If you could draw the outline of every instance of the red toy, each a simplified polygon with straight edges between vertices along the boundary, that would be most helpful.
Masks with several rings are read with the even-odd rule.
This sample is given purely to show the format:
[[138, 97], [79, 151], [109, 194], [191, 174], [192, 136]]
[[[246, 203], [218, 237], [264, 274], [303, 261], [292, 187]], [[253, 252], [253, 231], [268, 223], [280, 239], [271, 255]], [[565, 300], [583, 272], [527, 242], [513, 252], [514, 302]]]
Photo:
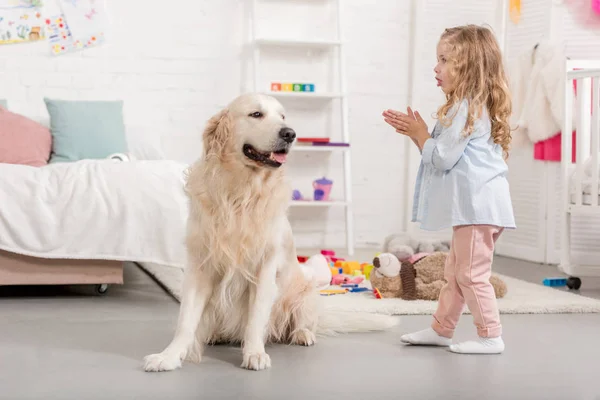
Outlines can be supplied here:
[[379, 299], [383, 299], [382, 298], [380, 291], [376, 288], [373, 289], [373, 293], [375, 297], [375, 298]]
[[331, 283], [332, 285], [353, 284], [360, 284], [364, 280], [364, 276], [353, 276], [339, 275], [335, 275], [332, 279]]
[[344, 261], [344, 259], [335, 256], [335, 251], [333, 250], [323, 249], [322, 251], [321, 249], [321, 254], [325, 256], [329, 263], [333, 262], [335, 265], [336, 261]]

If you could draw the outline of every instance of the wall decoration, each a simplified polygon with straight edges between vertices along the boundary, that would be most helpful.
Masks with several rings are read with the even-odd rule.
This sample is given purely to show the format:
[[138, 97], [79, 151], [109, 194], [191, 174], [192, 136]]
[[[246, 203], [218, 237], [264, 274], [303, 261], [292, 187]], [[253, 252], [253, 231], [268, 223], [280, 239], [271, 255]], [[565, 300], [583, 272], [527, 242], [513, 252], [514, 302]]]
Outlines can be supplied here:
[[43, 16], [41, 11], [43, 4], [41, 0], [0, 0], [0, 44], [8, 44], [30, 42], [37, 41], [45, 39], [46, 35]]
[[521, 14], [521, 0], [510, 0], [509, 5], [509, 15], [513, 23], [518, 24]]
[[105, 32], [107, 25], [107, 18], [103, 0], [58, 0], [62, 13], [50, 17], [46, 19], [46, 23], [52, 54], [57, 55], [80, 50], [102, 44], [105, 39]]
[[596, 30], [600, 28], [600, 0], [563, 0], [561, 4], [567, 7], [566, 9], [580, 26], [591, 29]]

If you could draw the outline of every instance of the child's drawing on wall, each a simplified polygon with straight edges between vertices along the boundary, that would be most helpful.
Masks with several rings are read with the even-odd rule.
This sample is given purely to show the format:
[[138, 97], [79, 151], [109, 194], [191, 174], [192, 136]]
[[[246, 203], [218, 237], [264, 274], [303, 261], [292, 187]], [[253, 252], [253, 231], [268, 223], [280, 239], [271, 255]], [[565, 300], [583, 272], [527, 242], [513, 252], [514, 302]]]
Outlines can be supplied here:
[[94, 0], [58, 0], [62, 14], [53, 16], [47, 19], [48, 36], [52, 54], [56, 55], [63, 54], [68, 52], [81, 50], [99, 45], [103, 43], [105, 39], [105, 30], [107, 26], [106, 12], [104, 6], [104, 1]]
[[41, 9], [43, 5], [42, 0], [0, 0], [0, 44], [7, 44], [37, 41], [45, 39], [44, 20], [42, 16]]

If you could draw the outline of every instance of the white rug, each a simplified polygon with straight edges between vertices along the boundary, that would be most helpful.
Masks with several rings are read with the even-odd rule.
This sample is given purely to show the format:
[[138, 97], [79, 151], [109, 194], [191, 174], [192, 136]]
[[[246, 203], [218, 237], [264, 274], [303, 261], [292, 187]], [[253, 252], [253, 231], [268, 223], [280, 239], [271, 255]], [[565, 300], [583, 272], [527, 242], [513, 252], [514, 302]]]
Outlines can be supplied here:
[[[600, 300], [581, 296], [576, 294], [555, 289], [498, 274], [507, 283], [508, 293], [504, 298], [498, 300], [499, 309], [501, 314], [532, 314], [585, 313], [600, 313]], [[435, 311], [438, 302], [432, 301], [406, 301], [399, 299], [375, 299], [371, 292], [364, 292], [322, 297], [327, 308], [332, 310], [376, 313], [394, 315], [432, 315]], [[172, 296], [179, 301], [183, 273], [182, 269], [154, 264], [146, 263], [140, 265], [158, 281], [159, 281]], [[467, 315], [468, 310], [464, 310]]]

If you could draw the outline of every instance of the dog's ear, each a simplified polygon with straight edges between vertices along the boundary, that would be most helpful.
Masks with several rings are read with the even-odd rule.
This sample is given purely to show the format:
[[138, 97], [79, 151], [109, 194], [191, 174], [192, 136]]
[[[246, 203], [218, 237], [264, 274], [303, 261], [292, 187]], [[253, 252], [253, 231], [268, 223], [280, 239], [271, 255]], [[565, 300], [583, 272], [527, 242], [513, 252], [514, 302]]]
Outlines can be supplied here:
[[203, 135], [203, 140], [205, 152], [207, 154], [220, 154], [222, 151], [230, 135], [231, 125], [231, 120], [229, 114], [229, 110], [225, 108], [216, 114], [208, 120]]

